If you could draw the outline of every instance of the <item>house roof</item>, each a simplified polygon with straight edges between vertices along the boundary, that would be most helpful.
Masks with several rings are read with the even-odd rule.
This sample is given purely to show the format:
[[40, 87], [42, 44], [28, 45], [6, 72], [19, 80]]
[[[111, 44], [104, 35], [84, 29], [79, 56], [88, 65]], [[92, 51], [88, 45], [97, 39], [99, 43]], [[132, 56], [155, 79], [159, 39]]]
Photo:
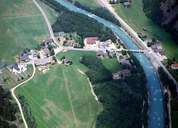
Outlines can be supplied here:
[[20, 56], [20, 60], [25, 61], [29, 59], [28, 54], [26, 53], [22, 53]]
[[178, 68], [178, 63], [176, 64], [172, 64], [171, 67]]
[[45, 54], [50, 54], [50, 52], [48, 48], [44, 48], [43, 51]]
[[20, 69], [18, 65], [19, 64], [13, 64], [12, 67], [13, 68], [17, 70], [21, 70]]
[[51, 62], [52, 60], [52, 58], [51, 57], [47, 57], [49, 58], [39, 59], [35, 60], [35, 64], [38, 65], [45, 65]]
[[85, 37], [87, 44], [96, 44], [96, 42], [98, 39], [98, 37], [87, 37], [86, 39]]

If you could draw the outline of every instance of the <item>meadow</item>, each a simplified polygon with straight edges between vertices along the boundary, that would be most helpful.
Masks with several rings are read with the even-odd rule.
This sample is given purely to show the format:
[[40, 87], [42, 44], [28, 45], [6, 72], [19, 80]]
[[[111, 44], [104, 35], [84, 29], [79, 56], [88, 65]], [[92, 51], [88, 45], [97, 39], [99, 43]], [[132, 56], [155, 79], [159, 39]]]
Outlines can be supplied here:
[[[119, 62], [118, 64], [116, 58], [106, 58], [101, 60], [96, 58], [96, 52], [85, 52], [69, 51], [67, 52], [61, 53], [57, 56], [59, 60], [64, 56], [68, 59], [72, 60], [72, 65], [68, 66], [55, 64], [57, 65], [50, 66], [50, 69], [45, 73], [37, 72], [33, 80], [32, 80], [23, 86], [17, 89], [17, 95], [20, 97], [24, 97], [25, 101], [28, 105], [26, 110], [30, 110], [30, 112], [33, 117], [34, 118], [38, 128], [42, 128], [55, 127], [62, 128], [66, 127], [71, 128], [98, 128], [109, 127], [114, 128], [115, 126], [128, 127], [132, 125], [138, 125], [147, 124], [147, 115], [145, 114], [147, 110], [145, 105], [144, 113], [142, 113], [143, 109], [142, 102], [147, 99], [146, 93], [146, 89], [143, 83], [146, 83], [143, 71], [138, 67], [138, 70], [132, 76], [122, 80], [112, 80], [112, 76], [111, 73], [117, 71], [121, 68]], [[98, 103], [91, 92], [91, 90], [88, 79], [90, 79], [94, 89], [94, 91], [98, 97], [99, 102]], [[125, 103], [130, 104], [126, 108]], [[143, 98], [138, 98], [138, 95]], [[127, 95], [129, 99], [125, 97]], [[136, 118], [137, 124], [135, 121]], [[85, 74], [81, 73], [84, 72]]]
[[58, 58], [65, 56], [72, 59], [73, 63], [71, 66], [57, 65], [50, 67], [50, 69], [47, 73], [43, 74], [38, 72], [33, 80], [28, 83], [17, 90], [17, 95], [24, 96], [28, 103], [37, 124], [37, 128], [42, 128], [55, 127], [62, 128], [66, 127], [71, 128], [81, 128], [94, 127], [97, 115], [102, 109], [102, 106], [95, 101], [94, 97], [90, 91], [90, 88], [87, 77], [79, 72], [79, 69], [84, 72], [88, 69], [84, 65], [80, 64], [79, 60], [81, 55], [86, 54], [91, 55], [95, 55], [95, 53], [89, 52], [90, 53], [74, 52], [70, 52], [66, 53], [61, 53]]
[[5, 0], [1, 0], [0, 3], [0, 23], [1, 21], [0, 28], [0, 33], [1, 31], [0, 38], [0, 63], [11, 64], [9, 63], [14, 63], [15, 61], [16, 56], [26, 48], [33, 48], [37, 46], [48, 34], [48, 30], [45, 22], [41, 14], [38, 9], [31, 0], [8, 0], [10, 1]]
[[[54, 127], [62, 128], [66, 127], [71, 128], [94, 128], [96, 124], [97, 118], [103, 109], [102, 104], [97, 102], [91, 92], [91, 90], [87, 76], [81, 73], [81, 71], [86, 73], [89, 69], [84, 65], [80, 63], [81, 56], [91, 56], [95, 57], [97, 53], [93, 52], [82, 52], [70, 51], [68, 52], [61, 53], [57, 56], [59, 60], [64, 56], [69, 59], [72, 60], [73, 64], [69, 66], [61, 65], [56, 65], [50, 66], [50, 70], [45, 73], [37, 72], [34, 79], [18, 89], [17, 88], [17, 92], [18, 96], [24, 96], [30, 108], [37, 125], [37, 128], [41, 128]], [[109, 69], [114, 70], [118, 64], [115, 58], [111, 59], [103, 59], [102, 63]], [[111, 61], [110, 65], [107, 61]]]

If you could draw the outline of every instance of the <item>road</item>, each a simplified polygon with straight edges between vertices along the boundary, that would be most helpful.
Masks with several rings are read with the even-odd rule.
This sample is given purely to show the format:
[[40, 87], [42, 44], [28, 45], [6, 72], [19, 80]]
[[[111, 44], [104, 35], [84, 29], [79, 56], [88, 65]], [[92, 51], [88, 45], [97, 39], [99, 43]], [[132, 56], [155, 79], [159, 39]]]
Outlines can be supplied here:
[[32, 79], [33, 79], [34, 76], [36, 72], [36, 69], [34, 63], [32, 63], [33, 68], [33, 72], [31, 77], [28, 79], [19, 84], [10, 90], [11, 92], [12, 97], [14, 98], [17, 104], [22, 117], [23, 123], [24, 121], [25, 128], [28, 128], [27, 122], [26, 122], [22, 108], [21, 104], [15, 94], [15, 90], [19, 87], [28, 82]]
[[167, 74], [169, 77], [174, 83], [177, 87], [178, 90], [178, 84], [177, 82], [172, 75], [162, 63], [157, 55], [153, 52], [151, 52], [150, 51], [146, 44], [139, 38], [137, 33], [122, 19], [116, 12], [113, 7], [109, 4], [107, 0], [98, 0], [100, 4], [109, 10], [120, 23], [121, 25], [128, 34], [131, 35], [132, 39], [133, 37], [134, 39], [139, 47], [140, 47], [148, 51], [150, 52], [148, 52], [147, 52], [146, 56], [149, 57], [149, 58], [155, 67], [155, 61], [157, 65], [163, 68], [163, 69]]
[[[28, 128], [28, 125], [25, 119], [21, 104], [20, 103], [18, 99], [15, 94], [15, 90], [22, 85], [26, 83], [32, 79], [33, 79], [34, 76], [36, 72], [36, 67], [35, 69], [34, 61], [32, 64], [33, 68], [33, 72], [31, 77], [28, 79], [19, 84], [10, 90], [13, 98], [14, 98], [19, 108], [19, 110], [21, 114], [23, 122], [24, 122], [25, 128]], [[56, 45], [59, 46], [57, 47], [61, 49], [57, 51], [59, 52], [62, 51], [63, 47], [59, 45], [55, 37], [50, 23], [47, 16], [43, 10], [37, 2], [36, 0], [33, 0], [34, 3], [40, 11], [44, 18], [48, 28], [50, 35], [50, 36], [53, 40]]]
[[54, 33], [49, 20], [46, 14], [42, 8], [38, 3], [36, 0], [33, 0], [34, 3], [37, 7], [43, 16], [47, 25], [49, 32], [50, 36], [53, 40], [56, 45], [61, 48], [62, 51], [63, 47], [59, 45], [59, 44], [56, 39], [54, 35]]
[[[98, 0], [100, 4], [109, 10], [120, 23], [123, 28], [124, 28], [127, 33], [133, 37], [138, 44], [138, 46], [140, 46], [144, 48], [144, 49], [149, 51], [149, 49], [143, 41], [139, 38], [137, 33], [121, 18], [116, 12], [113, 7], [109, 4], [107, 0]], [[178, 89], [178, 84], [177, 82], [172, 75], [163, 64], [160, 60], [158, 56], [153, 52], [147, 52], [146, 56], [149, 58], [150, 58], [150, 59], [154, 66], [155, 66], [155, 61], [157, 65], [158, 66], [162, 67], [165, 72], [166, 72], [169, 77], [174, 83], [176, 85], [177, 91]], [[168, 105], [169, 111], [169, 118], [171, 121], [171, 116], [170, 111], [171, 113], [170, 105], [170, 101], [169, 101]], [[171, 122], [170, 120], [169, 126], [171, 126]], [[170, 98], [168, 99], [170, 100]]]

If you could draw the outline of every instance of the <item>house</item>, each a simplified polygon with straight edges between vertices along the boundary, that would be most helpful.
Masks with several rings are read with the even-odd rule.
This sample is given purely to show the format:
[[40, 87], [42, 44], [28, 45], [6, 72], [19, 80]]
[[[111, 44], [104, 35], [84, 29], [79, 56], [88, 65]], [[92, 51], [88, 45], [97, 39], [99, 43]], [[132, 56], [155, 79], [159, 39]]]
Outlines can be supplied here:
[[178, 62], [177, 64], [173, 64], [171, 65], [171, 69], [176, 70], [178, 69]]
[[57, 39], [60, 45], [63, 45], [66, 40], [66, 38], [62, 36], [59, 36]]
[[50, 57], [46, 58], [38, 59], [34, 60], [35, 65], [38, 66], [45, 66], [53, 62], [53, 61], [52, 57]]
[[127, 8], [131, 6], [131, 2], [130, 1], [127, 1], [123, 2], [124, 7], [125, 7]]
[[44, 48], [40, 50], [39, 53], [40, 58], [43, 59], [50, 56], [50, 52], [48, 48]]
[[19, 74], [26, 71], [27, 70], [27, 66], [25, 64], [21, 64], [18, 63], [11, 65], [9, 69], [10, 69], [10, 71], [16, 74]]
[[67, 46], [73, 47], [77, 46], [77, 44], [75, 40], [68, 40], [64, 41], [64, 44], [62, 45]]
[[118, 72], [113, 74], [113, 78], [114, 80], [121, 79], [127, 77], [129, 77], [131, 75], [131, 71], [127, 69], [124, 69]]
[[24, 52], [25, 53], [21, 53], [19, 58], [20, 60], [21, 61], [26, 62], [30, 61], [29, 54]]
[[98, 51], [97, 51], [96, 55], [97, 57], [102, 59], [103, 58], [108, 56], [108, 53], [106, 52], [102, 52], [104, 51], [100, 50]]
[[160, 55], [164, 55], [164, 50], [161, 44], [162, 43], [155, 43], [157, 44], [153, 44], [151, 47], [152, 49], [155, 53], [159, 53]]
[[62, 59], [62, 64], [67, 65], [71, 65], [72, 63], [72, 61], [66, 58]]
[[58, 32], [60, 33], [54, 33], [54, 35], [58, 41], [59, 44], [62, 45], [63, 45], [64, 41], [66, 41], [65, 35], [67, 35], [63, 32]]
[[123, 66], [124, 65], [131, 67], [132, 66], [129, 60], [124, 58], [120, 60], [120, 62]]
[[114, 44], [113, 42], [112, 44], [112, 40], [108, 39], [110, 40], [107, 40], [103, 42], [99, 42], [98, 47], [99, 48], [102, 50], [106, 50], [111, 51], [115, 49], [117, 49], [115, 45]]
[[98, 42], [99, 44], [98, 37], [88, 37], [84, 39], [84, 42], [85, 48], [90, 49], [92, 49], [95, 48], [93, 49], [98, 48]]

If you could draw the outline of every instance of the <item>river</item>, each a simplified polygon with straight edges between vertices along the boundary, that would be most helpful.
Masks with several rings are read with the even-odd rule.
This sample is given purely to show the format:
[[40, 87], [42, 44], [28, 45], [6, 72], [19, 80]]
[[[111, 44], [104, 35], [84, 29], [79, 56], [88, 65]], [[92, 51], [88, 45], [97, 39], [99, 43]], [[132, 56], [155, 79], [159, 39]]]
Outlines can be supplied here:
[[[133, 53], [134, 55], [138, 60], [143, 68], [148, 82], [147, 87], [149, 94], [149, 110], [148, 114], [149, 118], [148, 124], [148, 128], [164, 128], [164, 115], [163, 100], [163, 96], [161, 90], [160, 83], [156, 70], [153, 66], [149, 59], [143, 54], [137, 53]], [[72, 4], [66, 1], [62, 0], [54, 0], [59, 3], [66, 8], [71, 11], [82, 14], [94, 19], [100, 23], [101, 23], [112, 30], [124, 43], [129, 49], [131, 49], [138, 50], [139, 48], [135, 43], [123, 30], [123, 29], [116, 25], [112, 23], [89, 12], [79, 8]]]

